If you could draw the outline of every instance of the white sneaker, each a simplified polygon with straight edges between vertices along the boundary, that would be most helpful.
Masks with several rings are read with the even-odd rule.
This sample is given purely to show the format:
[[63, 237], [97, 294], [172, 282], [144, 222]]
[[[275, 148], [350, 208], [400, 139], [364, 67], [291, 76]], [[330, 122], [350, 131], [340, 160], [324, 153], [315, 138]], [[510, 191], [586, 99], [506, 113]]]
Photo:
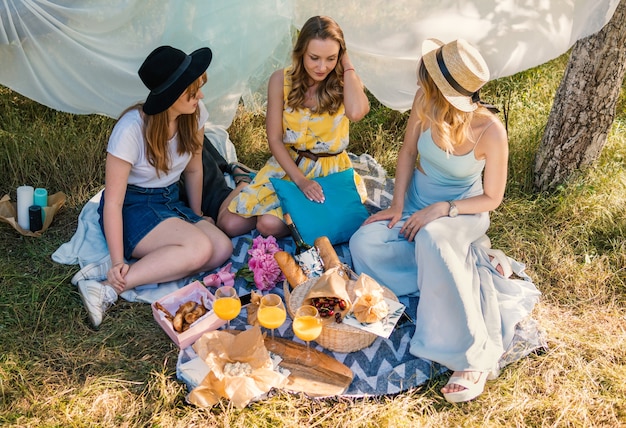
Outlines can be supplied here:
[[71, 282], [73, 285], [77, 285], [79, 281], [84, 280], [95, 280], [99, 281], [103, 280], [107, 278], [107, 273], [111, 267], [111, 260], [110, 256], [106, 256], [105, 258], [97, 262], [89, 264], [82, 268], [72, 277]]
[[84, 279], [86, 280], [79, 280], [77, 286], [84, 305], [87, 310], [90, 321], [94, 328], [98, 328], [102, 321], [104, 314], [109, 307], [117, 301], [118, 295], [114, 289], [111, 286], [103, 284], [95, 280]]

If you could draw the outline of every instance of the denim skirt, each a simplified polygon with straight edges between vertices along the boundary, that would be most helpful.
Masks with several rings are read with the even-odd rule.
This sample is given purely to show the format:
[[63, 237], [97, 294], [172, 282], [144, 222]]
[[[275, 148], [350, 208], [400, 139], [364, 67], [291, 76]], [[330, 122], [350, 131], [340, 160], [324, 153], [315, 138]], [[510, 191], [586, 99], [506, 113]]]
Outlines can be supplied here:
[[[145, 188], [128, 184], [122, 210], [123, 226], [124, 256], [126, 260], [131, 260], [133, 252], [138, 243], [154, 228], [163, 221], [169, 218], [179, 218], [191, 223], [196, 223], [203, 219], [192, 211], [187, 205], [180, 200], [178, 182], [167, 187], [159, 188]], [[104, 234], [103, 214], [104, 198], [103, 192], [98, 210], [100, 226]]]

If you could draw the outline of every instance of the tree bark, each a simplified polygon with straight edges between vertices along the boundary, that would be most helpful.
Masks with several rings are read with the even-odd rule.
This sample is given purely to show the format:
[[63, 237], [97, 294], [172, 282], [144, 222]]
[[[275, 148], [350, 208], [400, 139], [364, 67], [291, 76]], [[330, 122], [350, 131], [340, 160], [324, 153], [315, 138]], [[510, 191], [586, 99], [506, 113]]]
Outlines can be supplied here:
[[534, 186], [537, 191], [549, 191], [564, 183], [577, 171], [594, 164], [597, 160], [605, 144], [614, 119], [618, 98], [626, 70], [626, 0], [621, 0], [611, 19], [599, 32], [578, 41], [573, 47], [563, 79], [557, 91], [542, 140], [535, 158], [534, 173]]

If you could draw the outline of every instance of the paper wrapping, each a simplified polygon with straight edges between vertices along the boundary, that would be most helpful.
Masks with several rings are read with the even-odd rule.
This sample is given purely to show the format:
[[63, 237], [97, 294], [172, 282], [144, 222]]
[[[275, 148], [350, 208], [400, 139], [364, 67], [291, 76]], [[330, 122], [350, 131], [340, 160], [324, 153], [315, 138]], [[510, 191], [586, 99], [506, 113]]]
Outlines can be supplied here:
[[[210, 407], [214, 405], [222, 398], [228, 398], [237, 408], [244, 408], [250, 401], [261, 396], [266, 393], [272, 388], [279, 388], [287, 384], [287, 377], [275, 370], [269, 353], [265, 347], [260, 327], [256, 326], [235, 335], [221, 330], [209, 332], [200, 337], [193, 346], [194, 351], [210, 367], [210, 372], [199, 385], [190, 392], [188, 399], [191, 403], [201, 407]], [[250, 374], [233, 376], [224, 373], [226, 363], [248, 363], [252, 370]]]
[[366, 323], [371, 323], [376, 322], [387, 316], [389, 309], [388, 303], [384, 300], [384, 289], [372, 278], [365, 274], [360, 274], [355, 283], [354, 287], [354, 291], [356, 298], [352, 309], [355, 317], [359, 322]]
[[[312, 305], [312, 298], [329, 297], [334, 297], [342, 299], [346, 302], [346, 308], [342, 311], [342, 317], [350, 311], [351, 305], [351, 301], [347, 289], [349, 278], [341, 266], [337, 266], [324, 272], [324, 273], [311, 288], [303, 300], [303, 305]], [[298, 309], [297, 308], [293, 308], [294, 312]], [[327, 321], [330, 319], [326, 319], [323, 321]]]
[[16, 231], [25, 236], [40, 237], [50, 226], [56, 213], [66, 202], [66, 195], [62, 192], [58, 192], [48, 197], [48, 206], [42, 208], [45, 213], [45, 218], [42, 229], [39, 231], [34, 232], [24, 229], [18, 224], [17, 215], [16, 203], [10, 201], [10, 195], [4, 195], [0, 201], [0, 221], [10, 224]]
[[257, 291], [251, 291], [251, 299], [250, 304], [246, 307], [247, 315], [247, 323], [252, 326], [260, 326], [257, 316], [260, 305], [261, 297], [262, 299], [262, 294], [255, 292]]

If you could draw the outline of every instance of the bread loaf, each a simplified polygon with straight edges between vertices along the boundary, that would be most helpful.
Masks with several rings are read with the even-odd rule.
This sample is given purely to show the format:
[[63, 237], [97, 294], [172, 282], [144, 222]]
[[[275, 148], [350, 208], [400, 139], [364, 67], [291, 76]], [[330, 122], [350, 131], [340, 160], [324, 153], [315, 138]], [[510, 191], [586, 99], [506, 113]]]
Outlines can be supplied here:
[[315, 247], [317, 247], [324, 266], [324, 272], [337, 266], [341, 266], [341, 262], [334, 248], [327, 236], [322, 236], [317, 238], [314, 242]]
[[274, 254], [274, 257], [279, 267], [285, 276], [292, 288], [308, 280], [308, 278], [302, 269], [298, 264], [290, 253], [283, 251], [279, 251]]

